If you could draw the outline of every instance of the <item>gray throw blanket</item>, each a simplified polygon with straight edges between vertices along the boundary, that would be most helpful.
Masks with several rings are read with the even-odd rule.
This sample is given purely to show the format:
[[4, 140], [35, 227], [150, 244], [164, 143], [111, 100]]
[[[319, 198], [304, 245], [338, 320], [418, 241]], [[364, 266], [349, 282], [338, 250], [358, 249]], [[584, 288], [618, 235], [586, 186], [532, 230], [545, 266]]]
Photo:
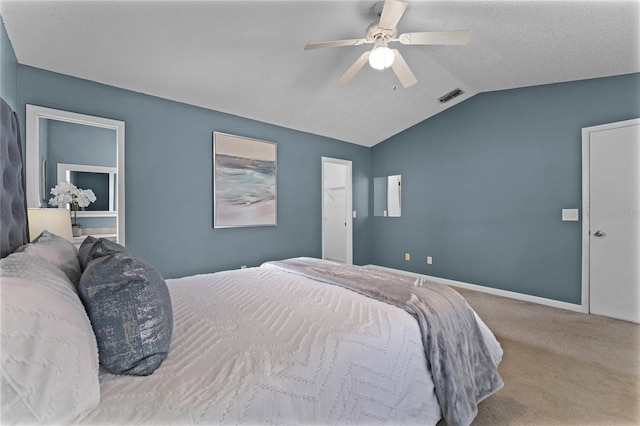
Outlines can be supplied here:
[[461, 295], [445, 285], [372, 268], [339, 264], [311, 258], [297, 258], [280, 261], [266, 262], [262, 267], [272, 267], [327, 283], [340, 286], [378, 300], [400, 307], [414, 316], [418, 321], [427, 358], [432, 374], [436, 393], [443, 417], [448, 425], [469, 425], [477, 414], [477, 403], [504, 386], [484, 340], [472, 309]]

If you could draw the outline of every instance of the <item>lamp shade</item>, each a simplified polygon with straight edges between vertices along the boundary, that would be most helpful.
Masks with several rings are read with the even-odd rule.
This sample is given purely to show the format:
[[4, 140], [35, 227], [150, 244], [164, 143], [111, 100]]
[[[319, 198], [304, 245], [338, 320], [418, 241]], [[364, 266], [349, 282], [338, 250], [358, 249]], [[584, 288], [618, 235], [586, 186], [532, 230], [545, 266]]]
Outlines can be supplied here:
[[70, 213], [69, 209], [55, 208], [28, 208], [29, 234], [31, 242], [40, 235], [43, 230], [46, 230], [61, 237], [73, 242]]
[[395, 57], [395, 53], [385, 45], [381, 45], [375, 47], [371, 52], [369, 56], [369, 63], [371, 67], [378, 70], [382, 70], [387, 68], [393, 64]]

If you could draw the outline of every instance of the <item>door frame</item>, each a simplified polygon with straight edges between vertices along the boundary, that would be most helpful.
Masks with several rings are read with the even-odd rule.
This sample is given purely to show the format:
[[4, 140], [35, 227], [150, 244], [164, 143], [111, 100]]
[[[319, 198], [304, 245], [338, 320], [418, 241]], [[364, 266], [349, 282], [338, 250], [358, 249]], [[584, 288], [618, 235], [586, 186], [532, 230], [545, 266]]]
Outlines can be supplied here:
[[636, 125], [640, 125], [640, 118], [627, 120], [599, 125], [582, 128], [582, 291], [581, 304], [582, 312], [586, 313], [590, 313], [590, 137], [591, 133], [609, 130]]
[[353, 264], [353, 217], [352, 213], [353, 209], [352, 190], [352, 162], [353, 161], [321, 156], [321, 218], [322, 226], [321, 230], [322, 234], [322, 258], [325, 258], [325, 201], [324, 193], [325, 169], [324, 164], [329, 163], [342, 165], [346, 167], [347, 175], [345, 189], [345, 217], [347, 218], [346, 235], [346, 253], [347, 255], [346, 264], [350, 265]]

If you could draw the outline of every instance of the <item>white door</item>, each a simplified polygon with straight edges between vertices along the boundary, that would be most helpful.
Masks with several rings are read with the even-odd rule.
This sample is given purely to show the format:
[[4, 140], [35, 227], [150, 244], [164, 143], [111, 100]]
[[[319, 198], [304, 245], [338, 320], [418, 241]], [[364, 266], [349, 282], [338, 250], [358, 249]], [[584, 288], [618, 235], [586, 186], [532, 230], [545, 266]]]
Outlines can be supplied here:
[[589, 307], [591, 313], [640, 323], [640, 119], [583, 129], [583, 138], [588, 144], [589, 168], [588, 218], [589, 226], [588, 244], [589, 260]]
[[322, 258], [348, 264], [352, 264], [352, 212], [351, 161], [322, 157], [322, 198]]

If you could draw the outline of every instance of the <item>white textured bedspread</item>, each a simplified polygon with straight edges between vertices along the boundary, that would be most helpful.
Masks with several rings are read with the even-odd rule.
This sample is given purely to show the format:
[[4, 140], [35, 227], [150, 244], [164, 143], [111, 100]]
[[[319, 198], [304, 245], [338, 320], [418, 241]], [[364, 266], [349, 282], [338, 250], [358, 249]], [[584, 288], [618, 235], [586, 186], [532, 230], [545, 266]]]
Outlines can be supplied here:
[[445, 285], [427, 280], [414, 280], [406, 275], [368, 267], [340, 264], [314, 258], [300, 257], [278, 261], [266, 262], [262, 267], [279, 269], [293, 274], [305, 276], [327, 284], [336, 285], [401, 308], [413, 315], [420, 326], [424, 348], [444, 420], [451, 426], [469, 426], [476, 416], [478, 403], [502, 388], [504, 384], [497, 370], [497, 364], [481, 330], [473, 310], [459, 293]]
[[341, 288], [273, 269], [251, 268], [221, 273], [167, 280], [174, 310], [174, 335], [168, 357], [152, 375], [147, 377], [118, 376], [101, 372], [101, 404], [82, 422], [89, 424], [239, 424], [334, 424], [338, 423], [435, 424], [441, 417], [426, 359], [418, 324], [411, 315], [401, 309]]

